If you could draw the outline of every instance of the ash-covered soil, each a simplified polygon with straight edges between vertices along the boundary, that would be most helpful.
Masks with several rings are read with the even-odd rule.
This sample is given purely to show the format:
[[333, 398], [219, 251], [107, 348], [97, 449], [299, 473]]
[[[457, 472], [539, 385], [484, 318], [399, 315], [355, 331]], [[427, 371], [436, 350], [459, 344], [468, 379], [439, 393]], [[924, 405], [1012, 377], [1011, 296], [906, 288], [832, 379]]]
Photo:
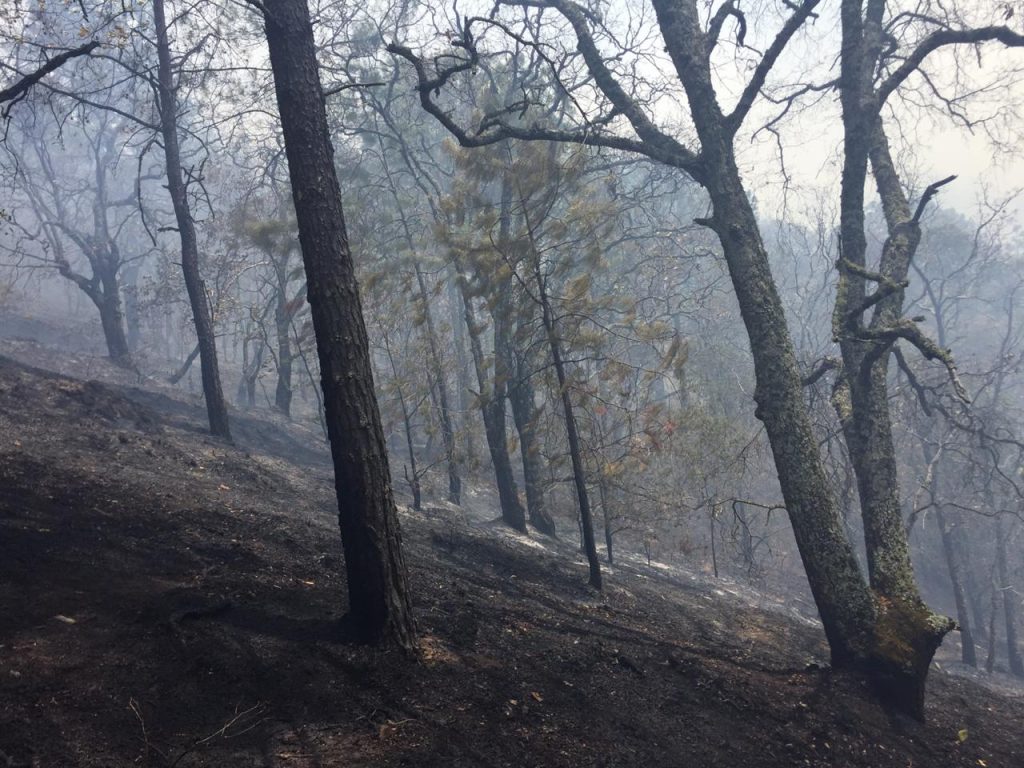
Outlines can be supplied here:
[[633, 562], [612, 569], [603, 595], [585, 587], [585, 568], [571, 544], [519, 537], [463, 511], [438, 507], [402, 518], [423, 654], [415, 659], [336, 642], [336, 622], [344, 608], [344, 573], [326, 452], [316, 433], [234, 414], [235, 447], [205, 437], [200, 403], [131, 385], [107, 370], [102, 383], [77, 380], [0, 358], [0, 766], [727, 766], [1000, 767], [1024, 766], [1024, 698], [936, 670], [931, 676], [927, 726], [887, 714], [857, 682], [830, 673], [820, 628], [780, 610], [764, 610], [696, 578], [682, 578]]

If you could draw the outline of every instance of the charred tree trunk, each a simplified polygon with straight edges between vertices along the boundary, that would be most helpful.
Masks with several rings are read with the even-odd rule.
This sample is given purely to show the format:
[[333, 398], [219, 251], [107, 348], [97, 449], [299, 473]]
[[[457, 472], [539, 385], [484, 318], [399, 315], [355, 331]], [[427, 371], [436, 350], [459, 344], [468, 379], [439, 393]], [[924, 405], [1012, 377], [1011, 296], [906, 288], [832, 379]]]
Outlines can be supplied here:
[[997, 648], [999, 593], [997, 575], [997, 564], [993, 564], [990, 574], [991, 595], [988, 628], [988, 648], [985, 665], [986, 673], [993, 674], [997, 657]]
[[167, 379], [168, 383], [174, 385], [178, 383], [183, 378], [190, 368], [200, 351], [199, 345], [196, 345], [176, 371]]
[[157, 43], [160, 123], [166, 164], [168, 187], [180, 237], [183, 276], [189, 298], [199, 346], [203, 389], [211, 433], [226, 440], [231, 440], [227, 409], [223, 394], [218, 365], [215, 334], [210, 304], [200, 272], [197, 236], [188, 201], [187, 192], [183, 177], [177, 130], [177, 109], [163, 0], [153, 0], [153, 11]]
[[349, 248], [317, 62], [313, 32], [306, 0], [267, 0], [263, 3], [266, 34], [282, 126], [307, 283], [307, 292], [318, 349], [328, 431], [330, 439], [349, 594], [348, 628], [357, 641], [413, 649], [416, 640], [399, 526], [381, 420], [374, 389], [368, 340], [352, 256]]

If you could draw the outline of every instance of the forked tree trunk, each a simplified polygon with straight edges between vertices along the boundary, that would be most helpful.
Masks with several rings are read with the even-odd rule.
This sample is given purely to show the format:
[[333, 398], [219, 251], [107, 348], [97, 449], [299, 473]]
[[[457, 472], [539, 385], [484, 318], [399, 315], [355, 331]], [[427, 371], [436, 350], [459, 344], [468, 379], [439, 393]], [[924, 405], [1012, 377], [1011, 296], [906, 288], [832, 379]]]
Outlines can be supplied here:
[[554, 537], [556, 533], [554, 522], [547, 510], [545, 499], [539, 442], [536, 433], [536, 421], [538, 417], [534, 402], [534, 391], [525, 364], [514, 367], [515, 373], [509, 385], [508, 397], [519, 440], [528, 516], [530, 524], [543, 534]]
[[198, 340], [203, 388], [211, 434], [227, 440], [231, 439], [227, 409], [220, 379], [212, 314], [204, 283], [200, 275], [198, 244], [183, 177], [177, 131], [177, 109], [163, 0], [153, 0], [154, 23], [157, 41], [160, 125], [163, 140], [168, 186], [180, 237], [182, 269]]
[[398, 520], [379, 409], [375, 395], [367, 335], [352, 256], [349, 247], [318, 68], [313, 32], [306, 0], [264, 0], [265, 26], [282, 125], [320, 366], [327, 426], [331, 446], [349, 595], [348, 628], [355, 640], [412, 649], [416, 643]]
[[702, 164], [693, 171], [710, 195], [714, 215], [704, 223], [718, 234], [750, 343], [756, 378], [756, 416], [764, 423], [794, 534], [836, 666], [852, 666], [871, 657], [877, 612], [875, 602], [861, 575], [850, 542], [846, 539], [838, 509], [828, 484], [804, 400], [802, 383], [784, 313], [754, 213], [735, 162], [732, 135], [726, 128], [711, 81], [710, 68], [704, 54], [706, 40], [696, 5], [693, 1], [652, 0], [662, 32], [677, 74], [686, 89], [702, 149]]
[[[485, 429], [485, 434], [493, 466], [503, 522], [516, 530], [527, 533], [526, 515], [519, 498], [508, 450], [505, 407], [505, 382], [495, 373], [493, 381], [488, 379], [480, 335], [480, 331], [472, 304], [472, 297], [464, 285], [460, 285], [468, 336], [479, 388], [480, 407]], [[498, 345], [498, 332], [496, 328], [496, 348]]]

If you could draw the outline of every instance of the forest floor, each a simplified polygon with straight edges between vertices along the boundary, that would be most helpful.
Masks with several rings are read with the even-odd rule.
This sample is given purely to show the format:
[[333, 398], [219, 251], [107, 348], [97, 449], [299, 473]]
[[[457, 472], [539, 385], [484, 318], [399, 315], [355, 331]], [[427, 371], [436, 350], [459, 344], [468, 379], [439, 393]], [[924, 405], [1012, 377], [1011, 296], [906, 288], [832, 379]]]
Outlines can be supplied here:
[[[860, 683], [829, 671], [820, 627], [779, 610], [766, 610], [699, 579], [681, 579], [638, 562], [615, 566], [601, 595], [586, 587], [586, 568], [571, 545], [515, 535], [473, 513], [437, 507], [401, 519], [423, 652], [416, 660], [338, 643], [334, 637], [346, 590], [327, 458], [315, 434], [234, 414], [235, 447], [205, 437], [200, 403], [148, 389], [71, 379], [0, 357], [0, 766], [292, 766], [708, 766], [1019, 767], [1024, 765], [1024, 696], [935, 670], [930, 679], [926, 726], [885, 712]], [[30, 357], [27, 342], [12, 351]]]

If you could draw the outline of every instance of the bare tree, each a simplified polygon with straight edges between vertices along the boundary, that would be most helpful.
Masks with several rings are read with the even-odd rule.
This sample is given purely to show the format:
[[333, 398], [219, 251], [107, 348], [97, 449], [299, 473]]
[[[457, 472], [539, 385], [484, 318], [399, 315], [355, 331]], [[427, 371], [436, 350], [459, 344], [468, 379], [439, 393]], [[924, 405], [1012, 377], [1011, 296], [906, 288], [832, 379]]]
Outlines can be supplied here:
[[213, 320], [209, 297], [200, 271], [198, 242], [182, 168], [178, 135], [177, 106], [165, 12], [163, 0], [154, 0], [153, 7], [158, 63], [158, 81], [160, 131], [162, 135], [168, 185], [181, 244], [181, 265], [197, 334], [203, 389], [211, 433], [226, 440], [231, 440], [227, 409], [221, 385]]

